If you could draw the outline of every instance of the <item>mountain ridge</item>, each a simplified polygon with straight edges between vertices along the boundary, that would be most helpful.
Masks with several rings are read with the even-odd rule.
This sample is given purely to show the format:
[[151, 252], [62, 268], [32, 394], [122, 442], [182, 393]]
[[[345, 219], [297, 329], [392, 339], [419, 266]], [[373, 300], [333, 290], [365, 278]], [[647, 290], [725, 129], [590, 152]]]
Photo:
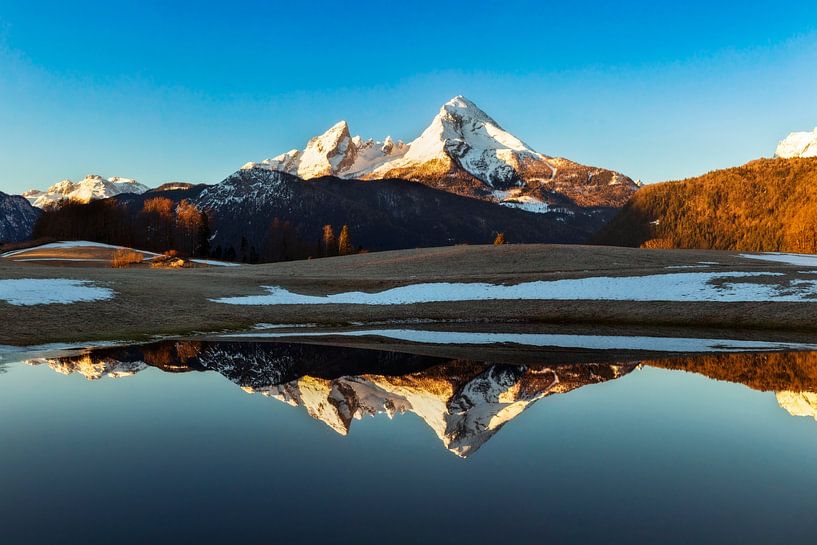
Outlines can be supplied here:
[[112, 177], [106, 179], [96, 174], [89, 174], [76, 183], [69, 179], [64, 179], [44, 190], [31, 189], [21, 195], [37, 208], [43, 208], [65, 199], [85, 203], [95, 200], [107, 198], [126, 193], [142, 194], [150, 189], [132, 178]]

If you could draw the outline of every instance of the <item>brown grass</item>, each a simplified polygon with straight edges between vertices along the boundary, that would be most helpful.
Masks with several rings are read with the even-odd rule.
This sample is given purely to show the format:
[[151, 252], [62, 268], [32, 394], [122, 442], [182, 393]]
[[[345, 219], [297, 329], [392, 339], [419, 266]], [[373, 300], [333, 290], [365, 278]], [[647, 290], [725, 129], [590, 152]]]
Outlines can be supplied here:
[[[475, 301], [370, 307], [363, 305], [232, 306], [211, 302], [217, 297], [264, 294], [263, 286], [281, 286], [299, 293], [319, 295], [344, 291], [378, 291], [405, 284], [425, 282], [483, 282], [513, 284], [526, 281], [601, 276], [633, 276], [666, 272], [669, 265], [695, 266], [701, 260], [721, 263], [705, 270], [784, 272], [780, 280], [797, 278], [797, 267], [740, 258], [728, 252], [680, 250], [655, 250], [581, 246], [539, 245], [486, 245], [409, 250], [272, 264], [156, 270], [140, 267], [120, 269], [81, 267], [62, 267], [57, 274], [52, 264], [20, 263], [0, 258], [0, 278], [71, 278], [94, 281], [115, 290], [116, 296], [109, 301], [56, 305], [12, 306], [0, 300], [0, 317], [14, 316], [0, 327], [0, 344], [29, 344], [110, 339], [144, 338], [157, 334], [177, 334], [251, 327], [255, 323], [317, 323], [326, 325], [389, 320], [452, 320], [476, 322], [503, 322], [526, 323], [594, 324], [594, 328], [636, 326], [642, 333], [646, 326], [717, 328], [792, 331], [817, 331], [814, 319], [815, 303], [693, 303], [610, 301], [600, 304], [596, 301]], [[697, 336], [686, 331], [680, 336]], [[63, 323], [75, 324], [69, 330]]]
[[141, 264], [144, 260], [144, 254], [127, 248], [123, 248], [121, 249], [116, 249], [113, 254], [111, 265], [114, 268], [124, 268], [136, 264]]

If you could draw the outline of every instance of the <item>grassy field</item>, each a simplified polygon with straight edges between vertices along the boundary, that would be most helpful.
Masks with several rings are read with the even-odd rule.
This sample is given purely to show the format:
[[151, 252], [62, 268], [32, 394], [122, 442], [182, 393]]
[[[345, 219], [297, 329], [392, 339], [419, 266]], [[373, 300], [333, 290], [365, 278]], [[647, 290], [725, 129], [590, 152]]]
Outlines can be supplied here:
[[441, 281], [515, 284], [523, 281], [606, 276], [635, 276], [673, 272], [718, 271], [767, 271], [781, 273], [780, 280], [810, 278], [801, 274], [803, 267], [746, 259], [732, 252], [680, 250], [654, 250], [588, 246], [510, 245], [502, 246], [464, 246], [376, 253], [306, 261], [234, 267], [208, 267], [177, 270], [89, 267], [70, 262], [18, 262], [0, 257], [0, 279], [25, 278], [61, 278], [90, 280], [114, 290], [117, 295], [111, 300], [85, 303], [14, 306], [0, 300], [0, 344], [28, 345], [37, 343], [109, 340], [142, 340], [154, 335], [183, 335], [249, 328], [258, 323], [314, 323], [329, 325], [396, 320], [452, 320], [461, 322], [584, 324], [629, 328], [639, 333], [658, 327], [673, 330], [689, 327], [738, 330], [747, 329], [813, 333], [817, 332], [816, 303], [735, 303], [600, 301], [477, 301], [378, 306], [340, 305], [237, 306], [211, 302], [210, 298], [262, 294], [261, 285], [277, 285], [301, 293], [318, 295], [352, 290], [375, 291], [412, 283]]

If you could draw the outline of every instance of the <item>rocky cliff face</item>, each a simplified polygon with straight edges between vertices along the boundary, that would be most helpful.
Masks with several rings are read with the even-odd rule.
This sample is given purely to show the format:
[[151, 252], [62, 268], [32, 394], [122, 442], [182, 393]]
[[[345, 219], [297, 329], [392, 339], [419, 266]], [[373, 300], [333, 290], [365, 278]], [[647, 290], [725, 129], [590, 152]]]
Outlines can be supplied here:
[[28, 239], [31, 235], [35, 223], [40, 214], [40, 210], [33, 207], [23, 196], [10, 195], [0, 192], [0, 243], [7, 242], [16, 242]]

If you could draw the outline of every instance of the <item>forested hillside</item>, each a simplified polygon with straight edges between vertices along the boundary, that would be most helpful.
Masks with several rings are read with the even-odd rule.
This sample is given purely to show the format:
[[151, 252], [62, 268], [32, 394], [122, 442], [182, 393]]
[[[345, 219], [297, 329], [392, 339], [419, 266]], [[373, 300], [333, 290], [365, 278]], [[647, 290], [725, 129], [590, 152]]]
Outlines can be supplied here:
[[714, 171], [696, 178], [650, 185], [639, 190], [622, 210], [597, 236], [596, 241], [603, 244], [660, 248], [686, 248], [817, 253], [817, 158], [796, 158], [792, 159], [760, 159], [739, 167]]

